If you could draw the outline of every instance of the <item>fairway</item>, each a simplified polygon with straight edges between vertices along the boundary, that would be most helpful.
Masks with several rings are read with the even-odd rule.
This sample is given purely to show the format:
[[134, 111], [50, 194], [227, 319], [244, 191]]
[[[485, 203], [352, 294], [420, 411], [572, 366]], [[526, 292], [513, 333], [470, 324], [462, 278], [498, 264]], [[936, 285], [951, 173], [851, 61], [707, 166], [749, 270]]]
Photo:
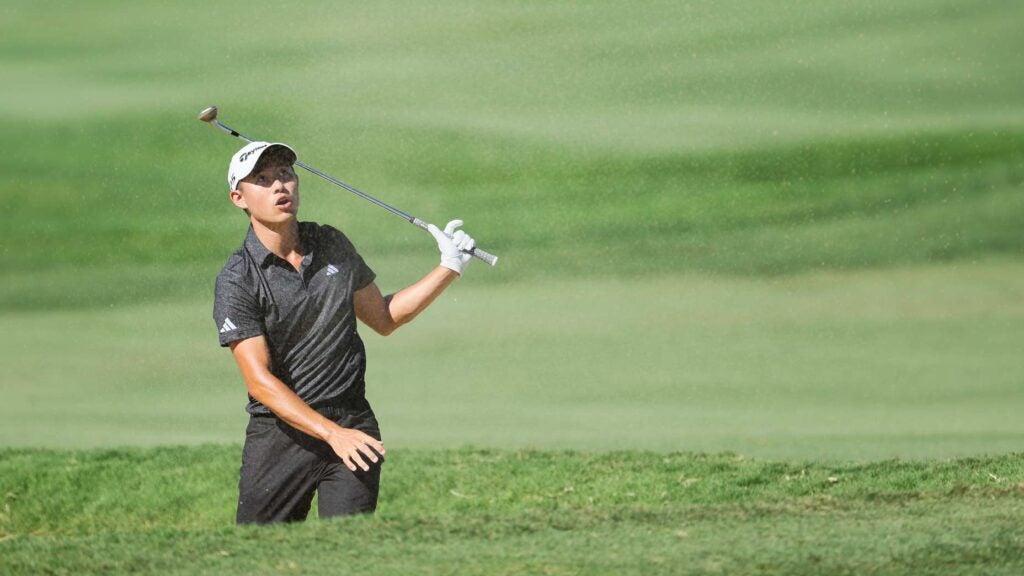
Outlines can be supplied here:
[[[371, 566], [380, 574], [1021, 574], [1024, 425], [1024, 66], [1024, 3], [1011, 0], [623, 2], [337, 2], [55, 3], [14, 0], [0, 6], [0, 464], [0, 574], [181, 573], [330, 573]], [[309, 164], [428, 222], [462, 219], [480, 246], [501, 257], [495, 269], [477, 263], [412, 324], [383, 339], [361, 325], [369, 356], [367, 388], [389, 450], [379, 515], [257, 530], [232, 527], [247, 390], [211, 316], [214, 277], [245, 236], [246, 216], [227, 201], [224, 169], [240, 142], [195, 120], [211, 104], [226, 124], [253, 138], [287, 143]], [[342, 229], [376, 273], [385, 295], [414, 283], [438, 263], [434, 239], [383, 210], [303, 173], [301, 218]]]
[[[468, 277], [416, 323], [387, 338], [365, 333], [370, 358], [367, 392], [379, 415], [390, 447], [522, 447], [596, 450], [731, 451], [765, 457], [852, 459], [946, 457], [1014, 451], [1024, 442], [1023, 358], [1019, 352], [1024, 336], [1024, 263], [997, 261], [914, 267], [900, 270], [820, 273], [769, 279], [726, 278], [688, 275], [626, 280], [553, 281], [545, 284], [473, 287]], [[104, 309], [3, 314], [0, 360], [11, 376], [2, 389], [7, 413], [0, 423], [0, 436], [7, 445], [92, 447], [239, 441], [245, 422], [245, 387], [229, 354], [217, 346], [209, 302], [171, 302]], [[153, 326], [160, 326], [161, 339], [149, 338]]]

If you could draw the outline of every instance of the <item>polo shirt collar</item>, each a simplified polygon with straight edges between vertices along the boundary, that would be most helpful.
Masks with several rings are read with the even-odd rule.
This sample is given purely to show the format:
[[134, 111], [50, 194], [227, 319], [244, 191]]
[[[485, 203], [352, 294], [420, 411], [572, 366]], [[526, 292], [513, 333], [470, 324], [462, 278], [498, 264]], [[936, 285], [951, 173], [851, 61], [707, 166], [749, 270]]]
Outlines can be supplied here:
[[[262, 244], [255, 232], [251, 223], [244, 243], [246, 248], [252, 256], [261, 266], [265, 266], [275, 258], [279, 258]], [[305, 222], [299, 222], [300, 241], [306, 253], [303, 258], [304, 265], [311, 262], [316, 246], [314, 230], [315, 226]]]

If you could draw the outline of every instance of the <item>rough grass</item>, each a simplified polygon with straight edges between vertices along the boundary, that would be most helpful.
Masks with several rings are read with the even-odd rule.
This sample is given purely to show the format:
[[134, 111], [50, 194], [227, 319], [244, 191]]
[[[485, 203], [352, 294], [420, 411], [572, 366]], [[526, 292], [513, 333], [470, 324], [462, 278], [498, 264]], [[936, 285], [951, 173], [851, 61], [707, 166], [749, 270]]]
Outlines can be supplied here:
[[209, 445], [204, 447], [89, 451], [7, 450], [0, 452], [0, 489], [5, 503], [0, 521], [0, 570], [7, 574], [175, 573], [336, 573], [340, 566], [357, 566], [375, 573], [556, 574], [858, 574], [1012, 574], [1024, 568], [1024, 537], [1017, 522], [1024, 509], [1024, 458], [1014, 455], [912, 463], [897, 460], [824, 464], [804, 461], [758, 461], [731, 454], [617, 452], [602, 453], [472, 450], [397, 450], [386, 464], [381, 508], [373, 517], [265, 528], [232, 526], [239, 447]]

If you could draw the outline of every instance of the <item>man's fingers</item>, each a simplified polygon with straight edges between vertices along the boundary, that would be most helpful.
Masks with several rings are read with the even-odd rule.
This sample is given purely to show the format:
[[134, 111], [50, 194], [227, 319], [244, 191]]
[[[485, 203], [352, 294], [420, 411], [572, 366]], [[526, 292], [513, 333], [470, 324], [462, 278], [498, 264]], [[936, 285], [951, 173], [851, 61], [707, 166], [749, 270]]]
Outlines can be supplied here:
[[341, 455], [340, 458], [347, 468], [354, 472], [356, 471], [356, 467], [348, 455]]
[[383, 443], [372, 436], [361, 431], [358, 431], [360, 440], [366, 446], [370, 447], [378, 453], [382, 455], [386, 452], [385, 451]]
[[366, 444], [361, 444], [357, 446], [357, 451], [361, 452], [367, 456], [372, 462], [376, 463], [379, 459], [373, 448]]
[[436, 238], [434, 239], [440, 240], [444, 233], [433, 224], [428, 224], [427, 230]]
[[[359, 454], [359, 450], [355, 448], [351, 448], [349, 456], [351, 459], [358, 467], [364, 471], [368, 471], [369, 467]], [[355, 468], [349, 468], [355, 472]]]
[[330, 436], [328, 442], [336, 454], [349, 470], [355, 472], [359, 469], [367, 471], [371, 468], [364, 457], [373, 463], [378, 463], [385, 450], [382, 442], [360, 430], [343, 428], [339, 427], [336, 434]]
[[378, 454], [380, 455], [384, 455], [386, 451], [382, 442], [368, 435], [364, 441], [366, 446], [370, 448]]
[[444, 230], [445, 235], [451, 237], [455, 232], [457, 228], [463, 225], [463, 220], [456, 219], [449, 222], [446, 226]]

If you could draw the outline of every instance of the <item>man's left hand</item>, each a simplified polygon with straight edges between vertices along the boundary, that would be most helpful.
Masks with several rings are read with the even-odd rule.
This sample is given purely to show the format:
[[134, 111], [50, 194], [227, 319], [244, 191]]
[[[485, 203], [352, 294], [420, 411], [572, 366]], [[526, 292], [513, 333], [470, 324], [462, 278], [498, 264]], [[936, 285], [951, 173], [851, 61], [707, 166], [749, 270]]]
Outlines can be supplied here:
[[463, 226], [463, 221], [457, 219], [449, 222], [443, 232], [432, 224], [428, 224], [428, 230], [434, 237], [437, 242], [441, 255], [440, 266], [446, 267], [461, 275], [464, 271], [472, 257], [470, 253], [475, 246], [475, 240], [458, 227]]

